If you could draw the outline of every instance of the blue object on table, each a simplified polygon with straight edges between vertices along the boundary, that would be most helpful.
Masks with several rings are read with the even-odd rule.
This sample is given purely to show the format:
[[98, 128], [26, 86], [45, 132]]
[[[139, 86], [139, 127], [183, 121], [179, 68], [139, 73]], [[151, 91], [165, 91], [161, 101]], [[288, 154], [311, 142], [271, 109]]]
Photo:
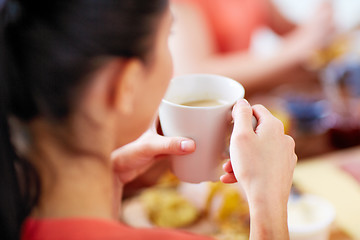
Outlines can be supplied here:
[[292, 98], [288, 98], [286, 103], [287, 109], [291, 116], [295, 124], [296, 131], [302, 133], [318, 133], [323, 131], [323, 126], [322, 121], [328, 112], [328, 103], [324, 100], [315, 100], [302, 97], [294, 97]]

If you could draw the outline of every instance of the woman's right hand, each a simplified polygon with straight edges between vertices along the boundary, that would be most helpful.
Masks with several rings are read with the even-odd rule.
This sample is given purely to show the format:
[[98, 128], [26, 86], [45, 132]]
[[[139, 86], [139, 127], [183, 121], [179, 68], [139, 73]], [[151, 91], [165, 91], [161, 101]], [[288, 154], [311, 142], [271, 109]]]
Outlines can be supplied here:
[[[239, 100], [235, 106], [232, 113], [234, 121], [234, 129], [231, 137], [230, 150], [230, 161], [224, 165], [225, 175], [221, 177], [222, 182], [227, 183], [240, 182], [245, 192], [249, 202], [251, 223], [251, 239], [288, 239], [287, 222], [287, 203], [292, 183], [293, 172], [297, 161], [297, 157], [294, 150], [295, 146], [294, 140], [289, 136], [284, 134], [284, 127], [281, 121], [274, 117], [265, 107], [258, 105], [251, 107], [246, 100]], [[257, 118], [258, 124], [254, 132], [252, 125], [252, 118], [253, 114]]]

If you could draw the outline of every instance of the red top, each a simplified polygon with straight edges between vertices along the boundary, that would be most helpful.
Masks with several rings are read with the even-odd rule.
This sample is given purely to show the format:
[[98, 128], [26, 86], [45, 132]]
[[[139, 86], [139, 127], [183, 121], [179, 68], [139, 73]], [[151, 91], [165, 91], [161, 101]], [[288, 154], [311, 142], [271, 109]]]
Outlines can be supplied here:
[[249, 47], [252, 35], [255, 30], [262, 26], [267, 25], [267, 14], [266, 7], [263, 0], [173, 0], [174, 2], [192, 4], [202, 11], [208, 22], [216, 41], [219, 52], [229, 52], [245, 50]]
[[212, 238], [197, 235], [179, 231], [162, 229], [157, 228], [151, 229], [137, 229], [126, 226], [118, 222], [98, 219], [82, 219], [78, 218], [70, 219], [33, 219], [29, 218], [23, 225], [22, 240], [110, 240], [114, 239], [131, 240], [159, 240], [163, 239], [170, 240], [211, 240]]

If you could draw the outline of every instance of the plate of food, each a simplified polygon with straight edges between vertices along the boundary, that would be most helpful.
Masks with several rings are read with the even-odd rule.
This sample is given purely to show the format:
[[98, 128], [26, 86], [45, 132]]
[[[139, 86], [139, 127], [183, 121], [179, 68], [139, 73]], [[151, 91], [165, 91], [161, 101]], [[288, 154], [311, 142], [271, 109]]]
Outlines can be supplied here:
[[233, 184], [229, 185], [218, 182], [205, 182], [198, 184], [191, 184], [178, 181], [175, 177], [168, 173], [154, 186], [142, 191], [138, 194], [130, 198], [124, 200], [121, 218], [123, 222], [133, 227], [144, 228], [149, 228], [156, 227], [177, 229], [210, 236], [223, 240], [232, 239], [249, 239], [249, 231], [250, 225], [248, 204], [243, 196], [240, 184]]

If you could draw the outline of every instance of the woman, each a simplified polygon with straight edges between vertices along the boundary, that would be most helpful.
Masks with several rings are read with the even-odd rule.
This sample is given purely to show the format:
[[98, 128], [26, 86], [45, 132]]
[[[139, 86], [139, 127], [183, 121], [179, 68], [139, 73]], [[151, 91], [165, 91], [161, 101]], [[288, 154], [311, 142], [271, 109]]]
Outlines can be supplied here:
[[[147, 129], [153, 121], [156, 111], [172, 74], [171, 60], [167, 43], [172, 20], [167, 0], [140, 1], [128, 0], [28, 1], [19, 0], [3, 2], [1, 13], [1, 145], [1, 239], [190, 239], [208, 239], [207, 237], [160, 229], [132, 229], [117, 221], [122, 189], [125, 183], [137, 176], [156, 161], [156, 156], [166, 154], [186, 154], [194, 151], [195, 143], [187, 138], [164, 138]], [[231, 161], [225, 165], [222, 181], [228, 183], [242, 181], [249, 200], [251, 211], [251, 239], [287, 239], [286, 204], [290, 189], [293, 169], [296, 162], [293, 140], [284, 134], [282, 124], [261, 106], [251, 107], [246, 101], [239, 101], [233, 112], [235, 125], [231, 143]], [[254, 113], [259, 123], [255, 133], [252, 129], [251, 118]]]
[[[175, 66], [175, 73], [180, 74], [196, 72], [208, 72], [227, 76], [242, 82], [247, 90], [247, 94], [265, 90], [286, 82], [299, 80], [314, 79], [313, 75], [302, 68], [316, 51], [327, 43], [334, 32], [334, 25], [332, 19], [332, 8], [328, 1], [321, 6], [314, 16], [301, 26], [297, 27], [285, 19], [270, 0], [211, 0], [172, 0], [175, 19], [174, 35], [172, 41]], [[279, 35], [283, 36], [283, 40], [276, 51], [272, 48], [266, 56], [259, 56], [250, 50], [251, 41], [255, 32], [264, 27], [267, 27]]]

